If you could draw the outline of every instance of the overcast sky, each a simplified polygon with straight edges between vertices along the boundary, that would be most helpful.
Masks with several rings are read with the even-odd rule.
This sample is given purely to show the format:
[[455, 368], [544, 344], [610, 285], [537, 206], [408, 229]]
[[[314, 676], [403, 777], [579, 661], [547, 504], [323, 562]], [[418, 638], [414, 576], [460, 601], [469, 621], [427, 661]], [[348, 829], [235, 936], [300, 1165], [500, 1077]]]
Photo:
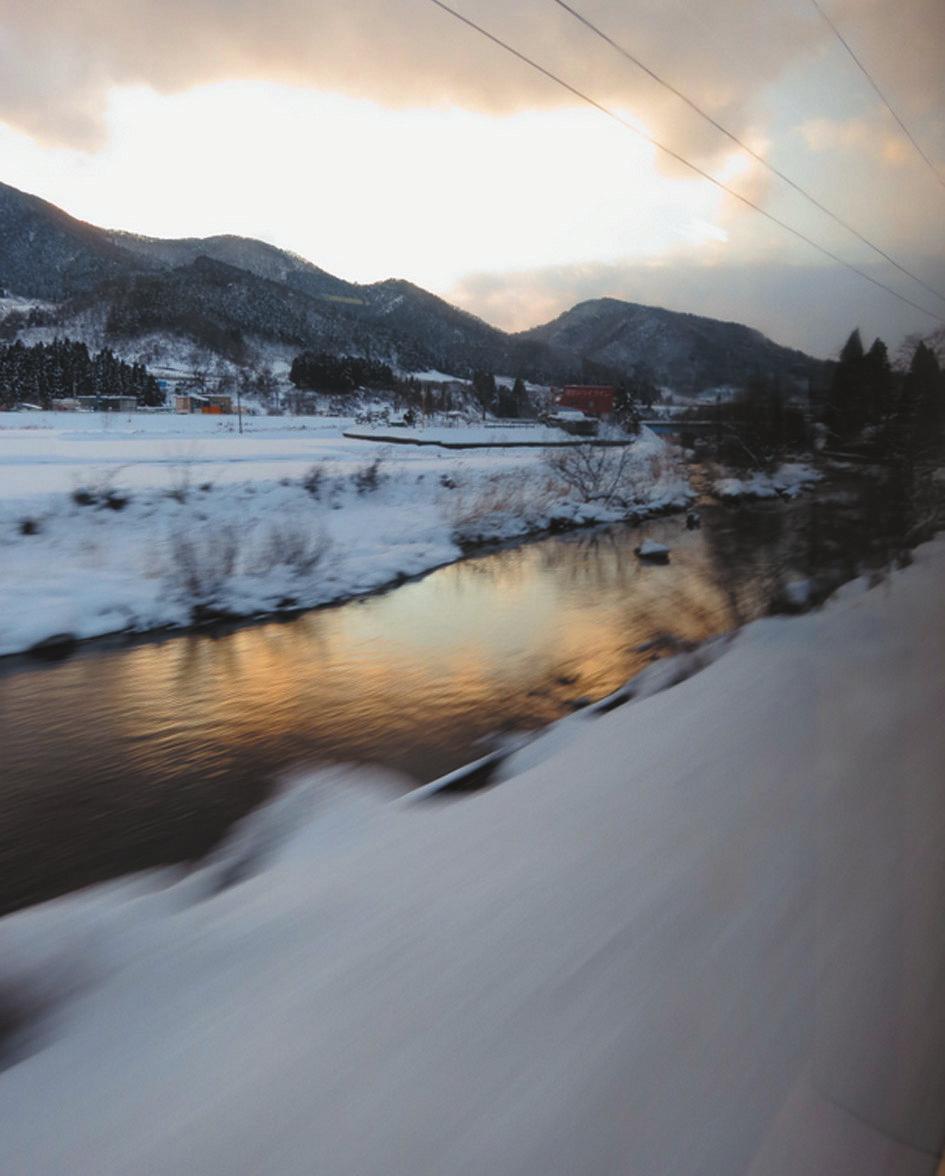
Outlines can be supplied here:
[[[855, 324], [891, 340], [938, 324], [838, 267], [447, 16], [427, 0], [180, 0], [0, 0], [0, 178], [96, 223], [156, 235], [247, 234], [290, 248], [349, 280], [407, 277], [502, 326], [516, 330], [547, 319], [581, 299], [609, 295], [748, 322], [783, 342], [828, 355]], [[945, 293], [945, 193], [808, 0], [574, 0], [578, 8], [877, 244]], [[945, 303], [878, 259], [548, 0], [456, 0], [453, 5], [835, 252], [945, 317]], [[928, 154], [945, 176], [945, 0], [821, 0]]]

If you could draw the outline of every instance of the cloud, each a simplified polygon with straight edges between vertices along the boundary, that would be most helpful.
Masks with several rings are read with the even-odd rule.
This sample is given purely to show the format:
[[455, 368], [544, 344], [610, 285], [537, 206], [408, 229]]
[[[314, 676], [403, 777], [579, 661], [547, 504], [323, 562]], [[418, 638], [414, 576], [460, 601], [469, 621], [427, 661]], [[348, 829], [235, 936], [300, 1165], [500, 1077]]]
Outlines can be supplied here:
[[[626, 149], [628, 137], [582, 151], [561, 135], [544, 149], [533, 125], [522, 132], [532, 151], [516, 150], [529, 167], [516, 170], [499, 147], [507, 148], [514, 120], [499, 120], [480, 133], [476, 153], [458, 141], [452, 174], [447, 180], [437, 166], [446, 154], [431, 130], [406, 156], [391, 135], [389, 154], [329, 114], [335, 142], [320, 148], [304, 104], [272, 99], [272, 89], [294, 88], [367, 100], [394, 111], [522, 113], [578, 104], [576, 99], [423, 0], [0, 0], [0, 123], [24, 134], [45, 158], [41, 166], [22, 149], [19, 184], [65, 202], [71, 192], [88, 192], [87, 217], [102, 220], [92, 177], [113, 157], [116, 196], [106, 217], [137, 225], [163, 185], [179, 186], [183, 160], [192, 191], [179, 193], [193, 220], [194, 189], [213, 189], [201, 232], [222, 226], [275, 238], [322, 260], [328, 223], [340, 272], [361, 272], [346, 242], [369, 238], [364, 225], [382, 217], [387, 238], [399, 238], [398, 271], [440, 289], [471, 264], [488, 273], [463, 278], [453, 293], [466, 306], [505, 325], [528, 326], [582, 298], [608, 293], [749, 321], [784, 341], [828, 352], [858, 314], [865, 329], [893, 335], [926, 322], [843, 270], [786, 264], [803, 247], [732, 200], [679, 188], [678, 205], [643, 198], [662, 189], [657, 182], [693, 177], [659, 157]], [[808, 0], [573, 0], [585, 14], [891, 253], [915, 256], [917, 266], [941, 249], [942, 192]], [[732, 152], [730, 143], [549, 0], [450, 0], [460, 10], [854, 263], [868, 267], [876, 257], [762, 169]], [[821, 0], [924, 146], [945, 171], [944, 0]], [[130, 151], [122, 111], [136, 103], [147, 108], [156, 92], [169, 120], [177, 107], [220, 82], [273, 82], [250, 118], [228, 91], [216, 86], [226, 119], [191, 121], [173, 142], [161, 137], [158, 117], [147, 125], [136, 115], [132, 129], [141, 150]], [[364, 189], [358, 217], [341, 208], [334, 220], [318, 215], [317, 194], [286, 180], [286, 157]], [[117, 195], [128, 172], [155, 171], [147, 191], [120, 205]], [[437, 204], [464, 224], [462, 252], [427, 208]], [[253, 169], [253, 184], [237, 179], [219, 196], [207, 171]], [[424, 245], [442, 259], [449, 276], [410, 272]], [[396, 187], [404, 202], [423, 204], [412, 190], [428, 194], [420, 230], [389, 192]], [[263, 189], [255, 214], [245, 190]], [[365, 107], [364, 122], [382, 125], [375, 108]], [[636, 256], [635, 262], [608, 265], [601, 258]], [[512, 230], [531, 253], [507, 244]], [[675, 231], [684, 210], [692, 230]], [[367, 239], [372, 265], [381, 246]], [[664, 264], [646, 264], [644, 246]], [[594, 258], [588, 265], [561, 264], [574, 258]]]
[[[824, 357], [833, 356], [854, 326], [860, 326], [865, 336], [880, 335], [894, 348], [906, 334], [933, 330], [935, 323], [841, 268], [827, 265], [766, 262], [695, 264], [678, 259], [671, 264], [621, 263], [548, 267], [511, 274], [470, 273], [445, 294], [452, 302], [508, 330], [521, 330], [550, 320], [580, 301], [608, 297], [744, 323], [759, 329], [776, 341]], [[945, 261], [926, 257], [910, 258], [916, 271], [945, 288]], [[888, 281], [889, 273], [873, 266], [873, 275]]]
[[903, 136], [892, 131], [883, 117], [877, 116], [872, 119], [858, 118], [844, 121], [821, 118], [808, 120], [798, 128], [810, 150], [820, 153], [843, 151], [861, 155], [867, 155], [888, 164], [899, 166], [909, 163], [912, 158], [912, 148]]
[[[945, 74], [941, 63], [942, 49], [945, 44], [945, 7], [940, 0], [901, 0], [892, 6], [885, 0], [827, 0], [824, 5], [854, 51], [866, 67], [883, 92], [906, 122], [930, 116], [937, 122], [939, 131], [945, 130], [942, 119], [945, 108]], [[862, 75], [860, 83], [862, 93], [871, 103], [880, 101]], [[853, 63], [833, 44], [838, 64], [856, 72]]]
[[[52, 144], [89, 147], [99, 143], [110, 89], [145, 84], [167, 93], [220, 80], [271, 80], [335, 91], [392, 105], [454, 105], [482, 111], [501, 112], [574, 103], [567, 94], [424, 0], [363, 0], [347, 6], [328, 0], [48, 0], [42, 4], [0, 0], [0, 120]], [[714, 0], [694, 6], [685, 0], [642, 0], [630, 7], [620, 0], [583, 0], [583, 10], [615, 37], [708, 105], [714, 113], [743, 130], [749, 125], [751, 100], [795, 59], [823, 42], [824, 26], [802, 6], [775, 0]], [[603, 101], [646, 112], [647, 122], [658, 131], [673, 127], [676, 145], [698, 152], [710, 152], [717, 140], [697, 119], [549, 0], [454, 0], [458, 8]]]

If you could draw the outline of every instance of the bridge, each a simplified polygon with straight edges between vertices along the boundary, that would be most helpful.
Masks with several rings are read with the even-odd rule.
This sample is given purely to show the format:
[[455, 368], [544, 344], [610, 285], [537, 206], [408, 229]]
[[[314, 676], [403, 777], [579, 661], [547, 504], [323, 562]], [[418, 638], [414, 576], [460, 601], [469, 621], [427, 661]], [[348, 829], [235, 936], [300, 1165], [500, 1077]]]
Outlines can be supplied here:
[[661, 419], [657, 420], [641, 420], [641, 426], [646, 427], [659, 436], [668, 437], [677, 437], [684, 432], [704, 435], [717, 430], [720, 426], [720, 422], [713, 420], [696, 420]]

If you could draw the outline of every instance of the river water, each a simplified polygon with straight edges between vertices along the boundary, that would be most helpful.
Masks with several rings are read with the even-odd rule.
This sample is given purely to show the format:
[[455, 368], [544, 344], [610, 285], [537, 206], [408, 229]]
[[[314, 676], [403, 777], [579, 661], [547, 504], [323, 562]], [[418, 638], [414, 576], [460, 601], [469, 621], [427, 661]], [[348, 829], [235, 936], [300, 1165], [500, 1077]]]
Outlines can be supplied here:
[[[92, 643], [64, 662], [47, 664], [14, 657], [0, 666], [0, 912], [119, 874], [201, 855], [287, 773], [328, 762], [377, 762], [403, 772], [405, 790], [484, 754], [504, 733], [538, 727], [613, 689], [680, 641], [698, 642], [767, 612], [785, 581], [815, 573], [827, 585], [854, 574], [874, 534], [854, 493], [835, 485], [794, 503], [702, 508], [702, 529], [689, 531], [681, 517], [557, 536], [465, 560], [384, 594], [280, 621], [154, 639]], [[673, 557], [665, 567], [640, 562], [632, 551], [645, 535], [670, 545]]]

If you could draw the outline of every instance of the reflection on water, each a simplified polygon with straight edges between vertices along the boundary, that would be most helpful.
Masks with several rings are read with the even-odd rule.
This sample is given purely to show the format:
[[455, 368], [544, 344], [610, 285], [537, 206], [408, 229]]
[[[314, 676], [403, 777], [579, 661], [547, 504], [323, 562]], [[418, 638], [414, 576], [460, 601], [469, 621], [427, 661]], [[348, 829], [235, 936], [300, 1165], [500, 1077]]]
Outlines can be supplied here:
[[[453, 565], [388, 594], [278, 622], [113, 648], [91, 647], [59, 665], [11, 664], [0, 678], [0, 735], [5, 767], [0, 794], [0, 909], [6, 910], [104, 877], [202, 853], [288, 769], [332, 760], [381, 762], [423, 782], [482, 754], [484, 743], [502, 731], [534, 727], [559, 717], [579, 700], [604, 695], [641, 669], [656, 653], [639, 648], [664, 633], [695, 642], [763, 613], [783, 577], [810, 572], [811, 513], [819, 508], [809, 502], [705, 512], [702, 531], [687, 531], [680, 518], [558, 537]], [[644, 534], [673, 547], [669, 566], [642, 564], [632, 552]], [[843, 513], [837, 504], [826, 509], [834, 527]]]

